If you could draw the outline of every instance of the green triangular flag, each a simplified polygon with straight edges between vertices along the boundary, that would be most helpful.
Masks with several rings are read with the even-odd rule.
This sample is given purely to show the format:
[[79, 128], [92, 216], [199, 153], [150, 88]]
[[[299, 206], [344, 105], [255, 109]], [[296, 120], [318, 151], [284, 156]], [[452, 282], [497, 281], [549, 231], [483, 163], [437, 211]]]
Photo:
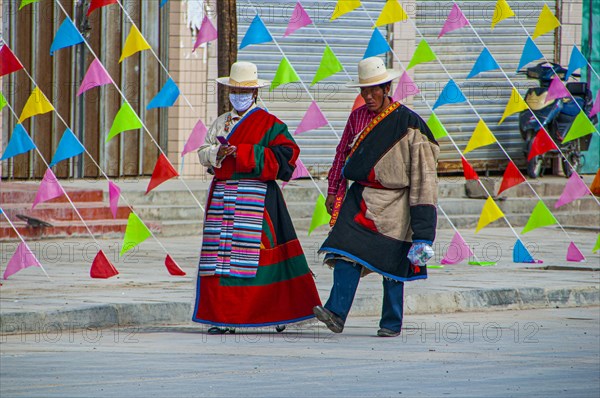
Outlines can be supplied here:
[[448, 135], [447, 131], [434, 112], [432, 112], [426, 124], [429, 127], [433, 134], [435, 139], [438, 140], [443, 137]]
[[598, 237], [595, 245], [593, 249], [592, 250], [593, 253], [597, 252], [596, 251], [600, 250], [600, 234], [598, 234]]
[[106, 139], [106, 143], [107, 142], [123, 131], [138, 129], [144, 127], [141, 121], [129, 103], [127, 102], [122, 105], [115, 118], [113, 122], [112, 126]]
[[151, 236], [151, 232], [139, 218], [135, 213], [131, 212], [129, 216], [127, 225], [120, 254], [121, 257], [125, 253], [145, 240]]
[[469, 261], [468, 263], [469, 265], [480, 266], [492, 266], [496, 265], [496, 262], [482, 261]]
[[431, 61], [436, 60], [436, 56], [430, 47], [425, 39], [422, 39], [417, 47], [409, 64], [407, 70], [421, 63], [427, 62]]
[[327, 45], [325, 49], [321, 60], [320, 65], [312, 81], [311, 86], [324, 79], [334, 74], [343, 70], [343, 67], [329, 46]]
[[544, 203], [540, 200], [536, 205], [526, 225], [521, 233], [524, 234], [530, 231], [540, 227], [551, 225], [559, 223]]
[[7, 101], [1, 92], [0, 93], [0, 111], [7, 105]]
[[327, 212], [325, 204], [325, 200], [324, 196], [320, 194], [316, 202], [315, 207], [309, 229], [308, 234], [309, 236], [313, 230], [322, 225], [329, 224], [331, 217]]
[[285, 56], [281, 61], [276, 72], [275, 76], [272, 81], [269, 91], [273, 91], [277, 86], [301, 80]]
[[567, 134], [561, 143], [565, 143], [567, 142], [584, 136], [590, 134], [596, 130], [592, 123], [583, 111], [580, 111], [576, 118], [569, 129]]
[[20, 10], [25, 6], [32, 3], [38, 2], [40, 0], [22, 0], [20, 5], [19, 10]]

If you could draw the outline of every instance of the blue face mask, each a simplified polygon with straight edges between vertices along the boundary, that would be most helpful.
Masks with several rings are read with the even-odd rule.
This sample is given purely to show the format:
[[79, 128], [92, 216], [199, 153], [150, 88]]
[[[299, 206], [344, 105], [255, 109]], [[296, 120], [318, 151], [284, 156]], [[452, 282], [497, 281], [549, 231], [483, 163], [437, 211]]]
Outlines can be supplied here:
[[236, 111], [242, 112], [248, 109], [252, 104], [254, 100], [253, 97], [253, 92], [248, 92], [246, 93], [238, 93], [240, 94], [230, 93], [229, 96], [230, 102]]

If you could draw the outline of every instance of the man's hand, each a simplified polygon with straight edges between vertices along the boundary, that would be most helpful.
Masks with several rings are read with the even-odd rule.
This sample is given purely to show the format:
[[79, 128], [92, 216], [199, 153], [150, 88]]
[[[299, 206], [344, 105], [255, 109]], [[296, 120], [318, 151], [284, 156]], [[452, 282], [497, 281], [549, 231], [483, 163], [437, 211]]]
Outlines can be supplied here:
[[407, 257], [412, 264], [419, 266], [425, 266], [428, 260], [434, 256], [434, 252], [432, 247], [428, 243], [422, 242], [416, 242], [412, 244], [412, 245], [408, 253]]
[[237, 148], [234, 146], [229, 146], [221, 145], [218, 151], [217, 156], [218, 159], [222, 159], [226, 157], [227, 156], [234, 154]]
[[335, 205], [336, 195], [331, 195], [331, 194], [327, 196], [325, 203], [326, 208], [327, 212], [331, 215], [333, 211], [334, 203]]

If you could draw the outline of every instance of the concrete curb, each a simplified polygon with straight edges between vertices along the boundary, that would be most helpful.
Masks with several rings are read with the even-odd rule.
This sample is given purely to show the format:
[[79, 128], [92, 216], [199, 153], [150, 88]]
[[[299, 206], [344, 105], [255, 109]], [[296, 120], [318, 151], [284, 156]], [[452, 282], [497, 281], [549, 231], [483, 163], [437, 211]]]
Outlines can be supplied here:
[[[21, 312], [5, 313], [0, 316], [0, 335], [26, 333], [39, 333], [48, 338], [71, 330], [94, 329], [133, 326], [155, 326], [163, 324], [177, 324], [190, 322], [192, 309], [190, 302], [167, 302], [157, 303], [149, 303], [105, 304], [67, 310], [40, 312]], [[593, 285], [584, 287], [568, 288], [530, 288], [482, 289], [426, 294], [406, 294], [405, 299], [405, 314], [411, 315], [423, 314], [499, 310], [517, 310], [555, 308], [560, 307], [567, 308], [600, 305], [600, 287]], [[380, 316], [382, 297], [378, 296], [356, 297], [350, 316]]]

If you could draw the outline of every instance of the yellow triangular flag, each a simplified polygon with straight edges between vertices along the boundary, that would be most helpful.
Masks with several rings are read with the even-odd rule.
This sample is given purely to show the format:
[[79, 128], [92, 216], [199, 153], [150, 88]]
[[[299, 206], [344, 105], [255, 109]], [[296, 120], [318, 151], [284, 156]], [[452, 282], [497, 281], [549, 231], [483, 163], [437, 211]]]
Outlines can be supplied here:
[[496, 24], [507, 18], [512, 17], [515, 15], [513, 11], [505, 0], [498, 0], [495, 7], [492, 19], [491, 28], [493, 30]]
[[54, 110], [54, 108], [47, 98], [40, 89], [36, 86], [32, 92], [25, 105], [22, 111], [21, 115], [19, 119], [19, 123], [23, 123], [23, 121], [33, 116], [46, 113]]
[[484, 227], [500, 218], [504, 217], [503, 213], [491, 197], [488, 197], [483, 207], [478, 224], [476, 228], [476, 233]]
[[538, 37], [555, 29], [561, 25], [559, 21], [546, 4], [545, 3], [538, 19], [534, 32], [533, 37], [534, 41]]
[[134, 24], [132, 27], [124, 45], [121, 57], [119, 61], [120, 63], [126, 58], [138, 52], [149, 49], [151, 48], [141, 33]]
[[481, 119], [480, 119], [463, 153], [465, 154], [477, 148], [491, 144], [497, 142], [495, 137], [485, 122]]
[[522, 97], [514, 87], [512, 89], [511, 97], [508, 102], [505, 109], [504, 113], [501, 119], [498, 123], [499, 126], [505, 119], [507, 117], [515, 113], [528, 109], [528, 107], [526, 103]]
[[378, 27], [397, 22], [404, 21], [408, 19], [408, 17], [401, 5], [397, 0], [388, 0], [385, 5], [380, 14], [374, 26], [374, 27]]
[[338, 0], [337, 4], [335, 8], [331, 17], [330, 21], [332, 21], [347, 13], [352, 11], [361, 6], [361, 1], [357, 0]]

